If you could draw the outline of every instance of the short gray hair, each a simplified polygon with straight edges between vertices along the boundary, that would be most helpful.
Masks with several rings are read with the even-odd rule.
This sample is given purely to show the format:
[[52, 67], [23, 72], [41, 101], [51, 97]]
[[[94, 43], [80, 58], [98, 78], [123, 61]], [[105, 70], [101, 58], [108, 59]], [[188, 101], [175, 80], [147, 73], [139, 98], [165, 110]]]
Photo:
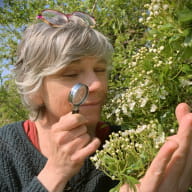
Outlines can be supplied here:
[[30, 96], [33, 94], [37, 93], [40, 88], [41, 88], [44, 77], [51, 75], [55, 73], [61, 69], [74, 61], [78, 60], [86, 56], [95, 56], [105, 60], [107, 64], [111, 63], [113, 48], [110, 42], [103, 34], [92, 28], [81, 24], [82, 23], [72, 22], [65, 23], [62, 27], [53, 27], [43, 22], [34, 24], [28, 27], [25, 31], [22, 39], [17, 51], [18, 57], [15, 67], [15, 77], [17, 86], [22, 99], [23, 103], [29, 111], [29, 115], [30, 119], [34, 120], [38, 118], [42, 113], [43, 107], [38, 105], [34, 103]]

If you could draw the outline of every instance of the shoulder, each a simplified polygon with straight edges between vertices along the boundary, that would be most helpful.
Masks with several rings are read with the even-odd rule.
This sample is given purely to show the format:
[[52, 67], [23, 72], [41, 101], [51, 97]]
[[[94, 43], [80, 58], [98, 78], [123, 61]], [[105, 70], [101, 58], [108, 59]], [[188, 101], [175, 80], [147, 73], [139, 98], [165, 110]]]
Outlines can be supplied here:
[[102, 122], [98, 122], [96, 128], [96, 138], [97, 136], [100, 140], [102, 144], [106, 141], [104, 140], [107, 140], [109, 136], [112, 132], [118, 132], [120, 129], [120, 127], [118, 126], [108, 124], [110, 123], [104, 122], [100, 121]]
[[11, 128], [12, 129], [16, 127], [21, 127], [24, 121], [19, 121], [17, 122], [16, 122], [8, 124], [5, 125], [0, 128], [0, 134], [3, 130], [4, 131]]
[[0, 128], [0, 167], [1, 167], [0, 171], [1, 171], [5, 170], [3, 168], [7, 169], [8, 171], [8, 167], [11, 166], [12, 158], [15, 154], [16, 154], [14, 149], [18, 146], [15, 145], [15, 143], [19, 141], [18, 140], [17, 135], [18, 135], [16, 130], [19, 125], [21, 126], [22, 124], [18, 122], [10, 124], [8, 124]]
[[19, 130], [23, 129], [22, 127], [23, 121], [18, 121], [20, 122], [16, 122], [11, 124], [4, 125], [4, 126], [0, 128], [0, 136], [3, 140], [3, 138], [7, 138], [11, 137], [19, 132]]
[[117, 132], [121, 130], [121, 126], [117, 125], [110, 125], [111, 134], [113, 132]]
[[23, 121], [18, 121], [20, 122], [11, 123], [13, 124], [8, 124], [0, 128], [0, 144], [1, 144], [0, 146], [1, 148], [7, 146], [15, 148], [20, 142], [21, 144], [22, 138], [21, 140], [21, 135], [24, 135], [25, 134], [23, 128]]

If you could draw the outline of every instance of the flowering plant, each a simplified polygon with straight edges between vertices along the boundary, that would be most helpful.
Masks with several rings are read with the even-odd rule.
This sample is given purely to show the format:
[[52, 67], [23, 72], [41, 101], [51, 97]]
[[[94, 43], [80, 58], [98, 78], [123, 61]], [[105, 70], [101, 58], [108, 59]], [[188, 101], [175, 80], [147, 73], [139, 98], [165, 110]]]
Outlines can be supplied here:
[[[137, 47], [131, 56], [122, 58], [121, 65], [122, 69], [118, 74], [118, 79], [112, 79], [109, 84], [111, 100], [104, 106], [104, 114], [105, 120], [113, 122], [122, 126], [122, 129], [127, 129], [128, 131], [112, 134], [109, 141], [107, 142], [102, 151], [98, 151], [92, 159], [96, 166], [102, 170], [112, 178], [120, 181], [120, 184], [127, 182], [132, 188], [144, 174], [148, 166], [157, 152], [156, 140], [163, 138], [175, 132], [178, 125], [175, 118], [174, 113], [175, 108], [178, 103], [183, 102], [191, 104], [192, 86], [192, 65], [192, 0], [151, 0], [144, 8], [143, 12], [138, 20], [141, 25], [146, 27], [146, 31], [144, 35], [144, 42], [141, 47]], [[114, 63], [120, 62], [117, 54], [114, 57]], [[147, 127], [143, 131], [139, 132], [137, 127]], [[111, 191], [118, 191], [119, 185]], [[151, 139], [151, 132], [155, 133]]]
[[119, 131], [118, 133], [112, 133], [110, 136], [110, 140], [106, 142], [103, 146], [103, 150], [97, 151], [95, 155], [91, 159], [94, 164], [95, 164], [96, 168], [101, 169], [105, 174], [109, 176], [114, 180], [120, 180], [119, 184], [109, 192], [118, 192], [123, 183], [128, 183], [131, 189], [135, 190], [135, 184], [139, 183], [139, 179], [143, 176], [147, 168], [154, 157], [158, 150], [165, 140], [165, 134], [162, 130], [157, 121], [158, 120], [153, 120], [147, 125], [138, 125], [136, 129], [132, 129], [123, 131]]
[[[129, 124], [130, 129], [138, 123], [149, 121], [149, 120], [157, 118], [162, 125], [165, 132], [169, 132], [169, 128], [177, 127], [175, 122], [174, 111], [177, 104], [184, 101], [190, 103], [192, 90], [191, 86], [192, 70], [191, 64], [192, 60], [192, 1], [188, 0], [175, 0], [171, 1], [167, 0], [151, 0], [151, 3], [145, 5], [143, 12], [138, 20], [142, 25], [146, 26], [146, 32], [144, 36], [144, 41], [143, 46], [137, 48], [131, 57], [125, 57], [121, 63], [122, 69], [119, 74], [118, 80], [112, 79], [109, 85], [110, 91], [110, 97], [109, 101], [104, 108], [104, 112], [106, 121], [110, 121], [120, 125], [125, 124]], [[118, 62], [115, 54], [114, 59], [114, 63]]]

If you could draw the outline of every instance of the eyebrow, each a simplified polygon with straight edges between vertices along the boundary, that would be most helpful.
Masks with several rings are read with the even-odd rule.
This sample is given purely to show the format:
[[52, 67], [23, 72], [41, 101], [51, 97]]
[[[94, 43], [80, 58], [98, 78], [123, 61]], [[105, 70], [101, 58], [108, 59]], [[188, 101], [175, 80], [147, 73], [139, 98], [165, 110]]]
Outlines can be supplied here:
[[[107, 64], [107, 63], [106, 59], [102, 58], [98, 58], [96, 61], [96, 63], [102, 63]], [[78, 63], [81, 63], [82, 62], [84, 58], [83, 58], [76, 60], [72, 62], [72, 63], [67, 66], [69, 66], [74, 64], [74, 65]]]
[[[77, 65], [79, 62], [80, 64], [83, 59], [79, 59], [77, 60], [76, 60], [70, 63], [61, 69], [57, 72], [56, 71], [55, 75], [59, 75], [65, 72], [66, 71], [73, 69], [72, 70], [74, 69], [72, 68], [76, 69], [77, 69]], [[104, 65], [108, 66], [106, 60], [102, 58], [98, 58], [96, 62], [96, 64], [106, 64]]]

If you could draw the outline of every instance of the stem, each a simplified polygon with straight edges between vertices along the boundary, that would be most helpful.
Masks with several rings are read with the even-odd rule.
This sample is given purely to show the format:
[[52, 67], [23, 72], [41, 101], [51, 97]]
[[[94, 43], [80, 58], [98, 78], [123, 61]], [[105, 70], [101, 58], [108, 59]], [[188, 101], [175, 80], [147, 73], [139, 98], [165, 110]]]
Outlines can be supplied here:
[[92, 8], [91, 13], [92, 16], [93, 14], [93, 13], [96, 7], [98, 0], [95, 0], [95, 1]]

